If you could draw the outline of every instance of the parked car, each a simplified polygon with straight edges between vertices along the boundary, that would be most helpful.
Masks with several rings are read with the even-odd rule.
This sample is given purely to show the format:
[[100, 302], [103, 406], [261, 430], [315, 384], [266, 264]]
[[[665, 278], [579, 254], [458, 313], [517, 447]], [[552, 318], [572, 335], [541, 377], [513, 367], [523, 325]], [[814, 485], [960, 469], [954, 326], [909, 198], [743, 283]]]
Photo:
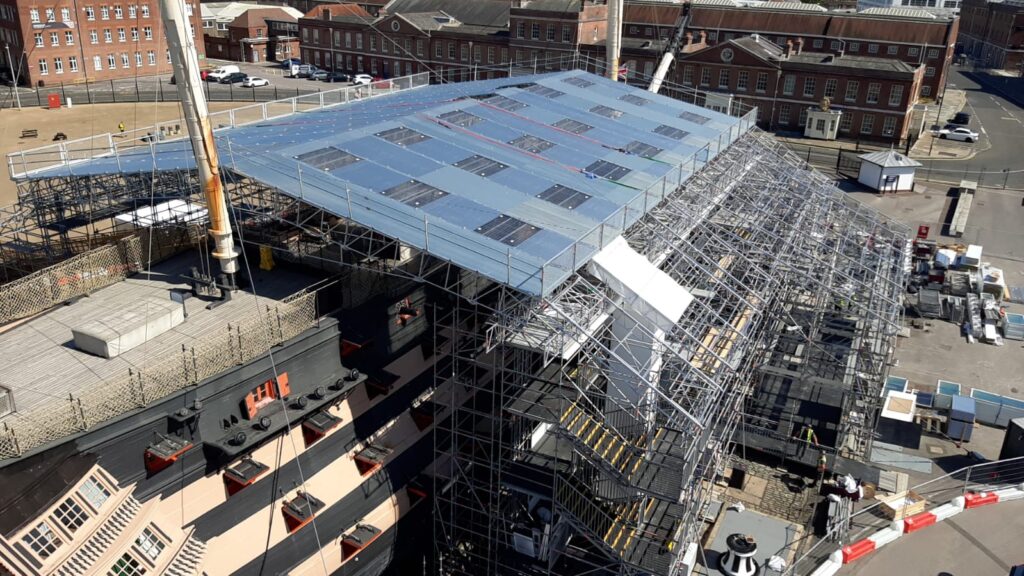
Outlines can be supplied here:
[[967, 126], [971, 121], [971, 117], [970, 113], [964, 112], [958, 112], [949, 122], [952, 124]]
[[216, 68], [208, 73], [206, 79], [209, 81], [219, 81], [231, 74], [240, 73], [240, 68], [236, 65], [226, 65]]
[[312, 74], [319, 70], [319, 68], [313, 65], [305, 64], [293, 65], [290, 70], [287, 76], [297, 78], [307, 78]]
[[329, 74], [329, 72], [325, 70], [318, 70], [311, 73], [308, 78], [310, 80], [314, 80], [321, 81], [325, 79]]
[[290, 58], [281, 62], [281, 67], [285, 69], [289, 69], [293, 66], [297, 66], [303, 64], [299, 58]]
[[268, 80], [264, 78], [258, 77], [253, 77], [249, 76], [242, 83], [242, 87], [248, 88], [252, 88], [264, 86], [268, 86], [270, 84]]
[[333, 83], [336, 82], [349, 82], [351, 79], [349, 75], [345, 73], [339, 72], [329, 72], [322, 80], [325, 82]]
[[960, 126], [953, 129], [946, 128], [936, 131], [936, 135], [941, 139], [945, 139], [961, 141], [972, 143], [977, 141], [979, 137], [978, 133], [972, 131], [968, 128]]
[[245, 81], [248, 77], [248, 75], [242, 72], [236, 72], [227, 75], [220, 79], [218, 83], [225, 84], [233, 84]]
[[373, 81], [373, 77], [368, 74], [357, 74], [352, 77], [352, 85], [369, 85]]

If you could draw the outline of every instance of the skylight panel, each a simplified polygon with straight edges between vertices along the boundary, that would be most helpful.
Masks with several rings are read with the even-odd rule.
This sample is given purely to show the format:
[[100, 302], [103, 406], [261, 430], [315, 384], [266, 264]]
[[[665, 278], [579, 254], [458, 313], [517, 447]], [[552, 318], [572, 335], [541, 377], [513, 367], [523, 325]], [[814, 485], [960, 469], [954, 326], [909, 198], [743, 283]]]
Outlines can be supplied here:
[[594, 127], [576, 120], [568, 118], [564, 118], [552, 124], [554, 127], [576, 134], [580, 134], [590, 130]]
[[488, 177], [507, 168], [507, 165], [479, 155], [475, 155], [455, 163], [454, 166], [482, 177]]
[[530, 92], [548, 98], [556, 98], [564, 95], [565, 93], [543, 85], [536, 84], [526, 89]]
[[585, 170], [587, 173], [611, 180], [616, 181], [630, 173], [630, 169], [605, 160], [598, 160], [588, 166]]
[[590, 81], [580, 77], [572, 77], [561, 80], [568, 84], [582, 88], [586, 88], [590, 87], [594, 85], [594, 83]]
[[556, 184], [537, 195], [536, 197], [567, 209], [572, 210], [591, 198], [589, 195], [571, 188]]
[[711, 119], [709, 118], [689, 111], [685, 111], [679, 114], [679, 118], [701, 125], [705, 124]]
[[528, 104], [523, 103], [501, 95], [496, 95], [483, 101], [490, 105], [509, 111], [516, 111], [528, 107]]
[[590, 109], [590, 112], [609, 118], [616, 119], [622, 116], [624, 112], [603, 105], [599, 105]]
[[619, 96], [619, 100], [640, 106], [643, 106], [652, 102], [649, 100], [634, 94], [627, 94], [620, 97]]
[[391, 129], [385, 131], [376, 133], [376, 136], [394, 144], [401, 146], [407, 146], [432, 139], [430, 137], [409, 128], [403, 126]]
[[458, 110], [445, 113], [438, 116], [438, 118], [446, 122], [465, 128], [467, 128], [482, 121], [483, 120], [479, 117], [462, 110]]
[[664, 150], [655, 146], [639, 141], [633, 141], [624, 148], [624, 151], [629, 154], [640, 156], [646, 158], [653, 158], [658, 154]]
[[362, 160], [358, 157], [335, 147], [324, 148], [304, 153], [294, 157], [296, 160], [320, 170], [328, 171], [347, 166]]
[[654, 129], [655, 133], [677, 140], [681, 140], [690, 134], [690, 133], [684, 130], [666, 125], [661, 125]]
[[554, 147], [553, 143], [532, 135], [524, 135], [508, 142], [509, 144], [526, 151], [534, 153], [539, 153]]
[[448, 195], [445, 191], [416, 180], [410, 180], [381, 192], [383, 195], [413, 207], [419, 207], [423, 206]]
[[541, 230], [540, 228], [528, 224], [515, 218], [502, 214], [481, 226], [475, 229], [475, 231], [487, 237], [511, 246], [517, 246]]

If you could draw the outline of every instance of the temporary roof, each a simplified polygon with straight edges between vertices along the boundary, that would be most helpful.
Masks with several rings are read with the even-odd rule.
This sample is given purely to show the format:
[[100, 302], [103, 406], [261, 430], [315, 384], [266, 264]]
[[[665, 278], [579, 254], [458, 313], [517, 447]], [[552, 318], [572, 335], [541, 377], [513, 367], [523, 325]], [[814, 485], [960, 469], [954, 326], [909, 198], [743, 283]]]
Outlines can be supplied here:
[[[742, 134], [738, 119], [577, 70], [550, 74], [423, 87], [314, 112], [308, 112], [216, 132], [222, 166], [294, 197], [535, 296], [550, 292], [717, 153]], [[191, 169], [193, 162], [187, 140], [160, 143], [139, 153], [100, 158], [31, 175], [35, 177]]]
[[869, 153], [858, 156], [862, 160], [883, 167], [918, 167], [923, 165], [921, 163], [890, 149], [886, 150]]

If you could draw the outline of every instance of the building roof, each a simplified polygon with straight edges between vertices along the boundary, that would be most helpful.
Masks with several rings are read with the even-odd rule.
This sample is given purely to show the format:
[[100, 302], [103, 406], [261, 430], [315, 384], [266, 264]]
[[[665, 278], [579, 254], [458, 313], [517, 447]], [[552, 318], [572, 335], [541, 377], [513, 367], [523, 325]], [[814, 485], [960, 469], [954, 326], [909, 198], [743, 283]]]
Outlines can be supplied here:
[[231, 23], [239, 16], [252, 9], [277, 9], [282, 10], [287, 14], [295, 19], [302, 17], [302, 12], [294, 8], [286, 6], [271, 5], [252, 2], [213, 2], [213, 3], [200, 3], [201, 15], [202, 20], [215, 20], [221, 23]]
[[783, 58], [784, 52], [783, 48], [773, 42], [762, 36], [757, 34], [747, 36], [728, 41], [765, 60], [777, 60]]
[[580, 12], [583, 0], [522, 0], [521, 4], [519, 8], [525, 10], [553, 12]]
[[[259, 181], [315, 206], [532, 295], [549, 294], [626, 227], [656, 205], [663, 186], [673, 190], [718, 151], [744, 132], [738, 119], [577, 70], [540, 75], [429, 86], [215, 132], [224, 168]], [[194, 164], [185, 139], [127, 156], [99, 158], [55, 169], [59, 175], [183, 169]], [[47, 177], [44, 170], [31, 177]]]
[[917, 70], [917, 66], [895, 59], [845, 54], [839, 57], [832, 53], [809, 52], [805, 51], [799, 54], [793, 53], [783, 61], [792, 64], [809, 64], [841, 68], [893, 72], [913, 74]]
[[356, 4], [339, 3], [337, 4], [321, 4], [316, 6], [305, 13], [304, 18], [311, 19], [322, 19], [325, 10], [332, 20], [338, 17], [346, 16], [360, 18], [367, 22], [374, 20], [374, 17], [360, 6]]
[[233, 20], [229, 26], [237, 28], [245, 28], [266, 27], [266, 19], [281, 21], [296, 22], [298, 18], [282, 7], [260, 7], [247, 10]]
[[443, 12], [453, 17], [463, 24], [490, 27], [507, 28], [509, 24], [510, 1], [506, 0], [392, 0], [384, 8], [388, 14]]
[[935, 14], [922, 8], [912, 7], [872, 7], [864, 10], [858, 13], [865, 15], [873, 15], [886, 16], [900, 18], [916, 18], [914, 19], [927, 18], [936, 19]]
[[921, 163], [897, 152], [890, 149], [860, 155], [859, 158], [867, 162], [878, 165], [884, 168], [891, 167], [918, 167], [923, 165]]

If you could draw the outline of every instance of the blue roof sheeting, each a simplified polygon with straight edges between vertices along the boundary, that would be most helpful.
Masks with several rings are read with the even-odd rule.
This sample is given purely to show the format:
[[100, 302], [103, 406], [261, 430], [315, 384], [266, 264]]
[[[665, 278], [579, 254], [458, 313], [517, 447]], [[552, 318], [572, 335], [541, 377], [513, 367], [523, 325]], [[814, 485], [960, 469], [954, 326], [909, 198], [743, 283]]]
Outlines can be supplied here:
[[[276, 188], [282, 192], [536, 296], [549, 293], [599, 250], [750, 126], [741, 120], [577, 70], [532, 76], [423, 87], [327, 109], [216, 131], [222, 166]], [[138, 153], [101, 158], [31, 175], [38, 177], [158, 170], [178, 170], [193, 166], [187, 140], [160, 143]]]

